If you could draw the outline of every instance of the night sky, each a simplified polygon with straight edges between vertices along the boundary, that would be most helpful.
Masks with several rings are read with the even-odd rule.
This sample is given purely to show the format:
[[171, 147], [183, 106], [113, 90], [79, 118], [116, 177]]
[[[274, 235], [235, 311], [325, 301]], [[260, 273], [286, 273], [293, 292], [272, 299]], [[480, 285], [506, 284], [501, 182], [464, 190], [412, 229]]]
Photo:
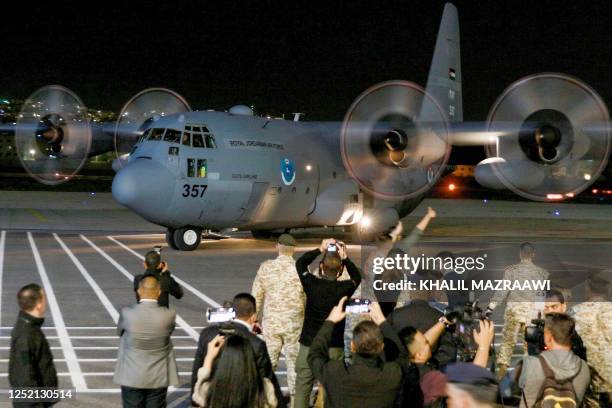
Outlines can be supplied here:
[[[77, 3], [72, 7], [35, 3], [23, 5], [2, 4], [0, 96], [24, 99], [40, 86], [57, 83], [67, 86], [77, 93], [89, 107], [117, 111], [134, 93], [151, 86], [169, 87], [185, 96], [194, 108], [226, 109], [237, 103], [254, 104], [259, 113], [306, 112], [309, 120], [341, 120], [352, 100], [368, 87], [378, 82], [393, 79], [406, 79], [425, 85], [444, 1], [341, 1], [312, 2], [299, 6], [289, 2], [239, 2], [169, 1], [162, 5], [125, 7], [128, 0], [117, 4], [101, 2]], [[496, 98], [509, 84], [525, 75], [546, 71], [564, 72], [578, 77], [597, 89], [610, 108], [612, 104], [612, 8], [604, 2], [532, 1], [527, 2], [507, 1], [475, 1], [455, 2], [459, 10], [464, 92], [464, 115], [466, 120], [483, 120]]]

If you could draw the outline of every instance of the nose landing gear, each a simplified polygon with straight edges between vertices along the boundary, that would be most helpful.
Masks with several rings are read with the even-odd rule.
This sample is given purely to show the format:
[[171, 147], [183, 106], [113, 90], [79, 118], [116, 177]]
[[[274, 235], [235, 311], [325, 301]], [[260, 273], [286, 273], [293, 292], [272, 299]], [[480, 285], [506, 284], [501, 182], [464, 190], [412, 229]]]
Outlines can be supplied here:
[[191, 251], [196, 249], [201, 242], [202, 230], [194, 227], [182, 227], [184, 228], [172, 229], [168, 229], [166, 233], [166, 240], [169, 246], [174, 249], [184, 251]]

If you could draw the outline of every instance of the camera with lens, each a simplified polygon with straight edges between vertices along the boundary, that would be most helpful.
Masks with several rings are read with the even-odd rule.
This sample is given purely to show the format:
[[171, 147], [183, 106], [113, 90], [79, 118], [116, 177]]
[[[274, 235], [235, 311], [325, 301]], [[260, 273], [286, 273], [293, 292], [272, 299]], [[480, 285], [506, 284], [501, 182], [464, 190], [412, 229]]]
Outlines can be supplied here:
[[531, 320], [532, 325], [525, 327], [525, 332], [524, 337], [527, 344], [528, 354], [534, 356], [538, 356], [541, 352], [547, 350], [544, 341], [544, 329], [545, 321], [542, 317], [540, 311], [538, 314], [538, 318]]
[[478, 348], [473, 335], [474, 331], [479, 329], [479, 321], [488, 319], [489, 315], [488, 311], [483, 311], [478, 305], [478, 299], [473, 302], [467, 302], [461, 307], [446, 313], [445, 317], [452, 325], [451, 331], [454, 343], [457, 348], [457, 361], [470, 362], [474, 360]]

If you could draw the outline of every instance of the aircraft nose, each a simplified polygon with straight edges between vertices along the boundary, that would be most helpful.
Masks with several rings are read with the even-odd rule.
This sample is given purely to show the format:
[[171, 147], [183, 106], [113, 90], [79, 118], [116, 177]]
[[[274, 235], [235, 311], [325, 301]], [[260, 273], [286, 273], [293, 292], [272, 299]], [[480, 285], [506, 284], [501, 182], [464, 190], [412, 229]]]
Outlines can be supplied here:
[[112, 185], [112, 193], [115, 200], [121, 204], [136, 212], [145, 218], [155, 222], [160, 220], [171, 203], [173, 198], [175, 180], [172, 173], [162, 165], [151, 160], [145, 159], [139, 159], [129, 164], [115, 175]]

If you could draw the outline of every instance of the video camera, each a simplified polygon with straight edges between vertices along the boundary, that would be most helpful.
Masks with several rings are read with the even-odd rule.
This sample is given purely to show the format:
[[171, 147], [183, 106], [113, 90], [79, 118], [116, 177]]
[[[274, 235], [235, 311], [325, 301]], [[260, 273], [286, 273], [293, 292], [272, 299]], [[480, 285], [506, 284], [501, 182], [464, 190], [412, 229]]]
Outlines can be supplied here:
[[525, 331], [524, 335], [526, 344], [527, 342], [528, 352], [529, 355], [536, 356], [540, 354], [541, 352], [547, 350], [544, 341], [544, 329], [545, 321], [546, 320], [542, 319], [541, 312], [538, 312], [538, 318], [531, 320], [532, 325], [525, 327]]
[[480, 321], [489, 319], [490, 312], [487, 310], [483, 311], [478, 305], [478, 300], [466, 302], [463, 306], [446, 313], [445, 317], [450, 322], [453, 327], [452, 332], [453, 340], [457, 348], [457, 361], [470, 362], [474, 360], [478, 348], [473, 335], [474, 330], [478, 330]]

